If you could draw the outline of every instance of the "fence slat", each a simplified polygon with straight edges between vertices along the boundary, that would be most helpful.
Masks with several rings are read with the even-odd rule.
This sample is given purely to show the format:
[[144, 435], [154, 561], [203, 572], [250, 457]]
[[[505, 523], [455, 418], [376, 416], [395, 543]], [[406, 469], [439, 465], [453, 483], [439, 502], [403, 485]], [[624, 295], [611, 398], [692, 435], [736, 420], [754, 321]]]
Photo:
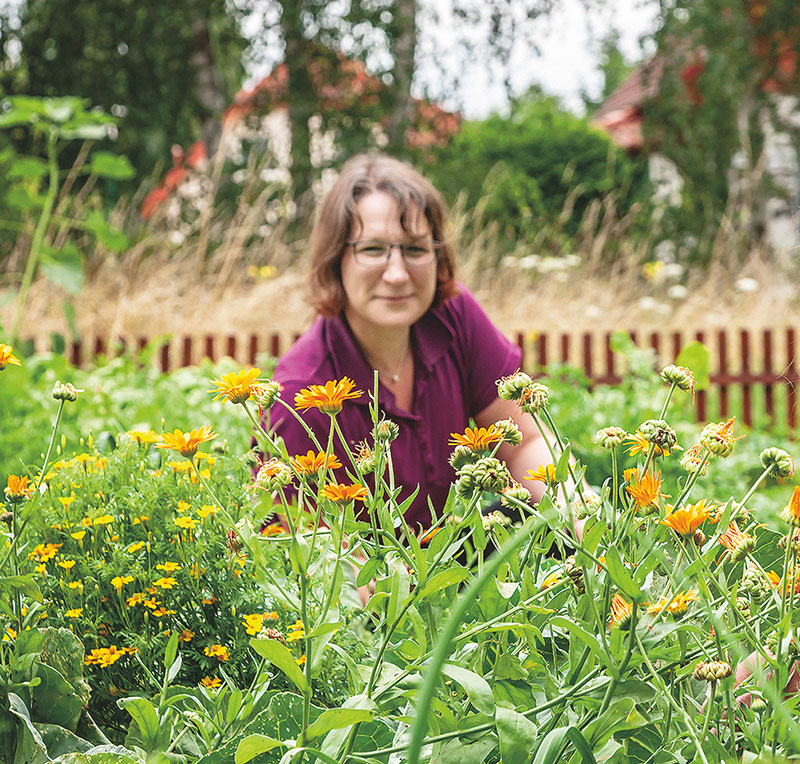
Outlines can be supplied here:
[[160, 348], [160, 363], [161, 371], [165, 373], [169, 371], [170, 367], [170, 342], [166, 341]]
[[591, 344], [592, 336], [588, 333], [584, 333], [583, 338], [583, 369], [587, 377], [592, 378], [592, 342]]
[[213, 362], [215, 361], [215, 350], [214, 346], [215, 344], [213, 335], [206, 335], [204, 342], [204, 357], [208, 359]]
[[[707, 396], [707, 390], [701, 390], [697, 392], [696, 398], [697, 404], [697, 420], [701, 422], [706, 422]], [[697, 342], [704, 343], [705, 336], [703, 331], [697, 331], [695, 334], [695, 339]]]
[[548, 365], [547, 335], [543, 333], [537, 337], [537, 373], [541, 373], [544, 368]]
[[248, 362], [250, 366], [255, 366], [258, 352], [258, 336], [252, 333], [249, 338], [248, 347]]
[[751, 385], [746, 381], [750, 374], [750, 340], [748, 330], [741, 330], [740, 335], [741, 361], [741, 372], [745, 380], [742, 385], [742, 415], [743, 421], [746, 426], [752, 426], [752, 414]]
[[227, 338], [225, 355], [235, 360], [236, 358], [237, 340], [235, 336], [229, 335]]
[[796, 351], [796, 345], [795, 330], [789, 327], [786, 334], [787, 364], [787, 380], [786, 384], [787, 394], [787, 417], [789, 428], [794, 429], [797, 423], [797, 399], [796, 392], [797, 374], [795, 361]]
[[520, 368], [524, 368], [527, 366], [526, 359], [526, 348], [525, 335], [521, 332], [516, 333], [516, 345], [520, 348], [521, 352]]
[[[764, 355], [763, 370], [765, 375], [769, 377], [773, 376], [773, 355], [772, 334], [771, 330], [767, 329], [763, 331], [763, 349]], [[775, 425], [774, 390], [774, 385], [768, 382], [764, 387], [765, 409], [771, 424]]]
[[186, 367], [192, 365], [192, 336], [185, 336], [183, 339], [182, 347], [181, 366]]
[[718, 355], [719, 361], [718, 370], [720, 379], [719, 390], [719, 412], [720, 418], [724, 419], [728, 417], [729, 406], [727, 377], [728, 373], [727, 334], [724, 329], [717, 332], [718, 346]]

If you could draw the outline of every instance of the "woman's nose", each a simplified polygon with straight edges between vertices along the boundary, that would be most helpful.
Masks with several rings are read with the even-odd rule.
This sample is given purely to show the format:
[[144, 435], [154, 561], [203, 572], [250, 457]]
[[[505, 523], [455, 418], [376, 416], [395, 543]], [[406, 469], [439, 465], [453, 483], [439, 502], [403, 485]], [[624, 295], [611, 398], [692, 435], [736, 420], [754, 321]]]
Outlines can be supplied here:
[[402, 250], [396, 245], [391, 248], [387, 262], [383, 272], [383, 279], [392, 282], [400, 282], [408, 279], [408, 272], [403, 257]]

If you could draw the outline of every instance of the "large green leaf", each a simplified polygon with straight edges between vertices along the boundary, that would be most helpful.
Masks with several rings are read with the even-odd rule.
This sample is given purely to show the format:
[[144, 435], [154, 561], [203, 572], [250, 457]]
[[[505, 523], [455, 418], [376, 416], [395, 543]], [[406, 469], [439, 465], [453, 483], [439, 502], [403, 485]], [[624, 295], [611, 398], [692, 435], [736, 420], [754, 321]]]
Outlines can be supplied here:
[[34, 669], [34, 673], [41, 681], [33, 691], [33, 700], [31, 711], [34, 718], [40, 721], [56, 724], [73, 732], [75, 731], [83, 709], [83, 702], [74, 689], [58, 671], [50, 666], [38, 661]]
[[56, 670], [72, 687], [76, 695], [81, 701], [84, 707], [89, 703], [90, 688], [83, 675], [84, 667], [84, 648], [82, 643], [73, 632], [65, 628], [48, 628], [41, 631], [41, 660]]
[[283, 742], [270, 737], [266, 735], [256, 733], [248, 736], [241, 741], [238, 745], [235, 756], [235, 764], [245, 764], [260, 754], [268, 752], [279, 746], [286, 746]]
[[0, 591], [8, 592], [13, 591], [20, 591], [27, 597], [39, 603], [43, 602], [42, 594], [31, 573], [26, 575], [17, 575], [0, 577]]
[[582, 764], [597, 764], [591, 749], [580, 730], [574, 726], [567, 726], [554, 729], [545, 737], [537, 750], [533, 764], [560, 764], [568, 758], [561, 754], [562, 747], [569, 741], [573, 743], [581, 758]]
[[45, 276], [53, 283], [62, 287], [71, 294], [79, 294], [83, 284], [84, 275], [82, 257], [80, 252], [74, 244], [67, 242], [58, 252], [44, 246], [41, 254], [41, 269]]
[[281, 670], [287, 677], [301, 692], [305, 693], [308, 687], [307, 679], [300, 669], [293, 654], [279, 641], [271, 639], [252, 639], [250, 643], [252, 648], [260, 655]]
[[498, 705], [495, 714], [495, 724], [499, 735], [500, 751], [502, 764], [520, 764], [527, 762], [534, 747], [537, 736], [537, 726], [526, 717], [512, 709]]
[[708, 388], [710, 383], [711, 355], [710, 350], [704, 345], [697, 341], [691, 341], [682, 348], [675, 362], [678, 365], [688, 368], [693, 374], [695, 381], [695, 390], [704, 390]]
[[145, 698], [139, 697], [118, 699], [117, 705], [128, 711], [137, 726], [143, 747], [148, 751], [153, 749], [157, 740], [160, 726], [157, 714], [152, 703]]
[[333, 730], [350, 727], [354, 724], [373, 720], [374, 716], [374, 711], [367, 709], [343, 708], [325, 710], [306, 730], [307, 739], [312, 740]]
[[135, 170], [127, 157], [123, 155], [117, 155], [110, 152], [102, 151], [98, 151], [93, 154], [90, 164], [90, 169], [93, 174], [102, 177], [114, 180], [128, 180], [135, 177]]
[[460, 685], [467, 695], [472, 705], [479, 711], [489, 716], [495, 715], [495, 703], [490, 686], [484, 678], [473, 672], [459, 666], [445, 664], [442, 668], [442, 673], [449, 677]]
[[31, 156], [25, 156], [17, 158], [6, 173], [7, 180], [38, 180], [48, 173], [48, 166], [46, 162], [40, 158]]

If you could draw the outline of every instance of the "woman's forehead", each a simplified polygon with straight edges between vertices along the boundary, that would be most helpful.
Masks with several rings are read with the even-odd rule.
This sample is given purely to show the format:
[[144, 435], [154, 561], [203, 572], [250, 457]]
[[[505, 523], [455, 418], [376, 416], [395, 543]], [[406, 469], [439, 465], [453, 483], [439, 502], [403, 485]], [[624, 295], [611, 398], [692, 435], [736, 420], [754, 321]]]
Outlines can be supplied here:
[[361, 198], [356, 205], [357, 217], [353, 222], [351, 234], [355, 236], [384, 236], [388, 235], [397, 236], [403, 235], [422, 236], [431, 234], [431, 227], [420, 207], [412, 203], [407, 206], [405, 226], [402, 225], [400, 206], [392, 196], [383, 192], [375, 191]]

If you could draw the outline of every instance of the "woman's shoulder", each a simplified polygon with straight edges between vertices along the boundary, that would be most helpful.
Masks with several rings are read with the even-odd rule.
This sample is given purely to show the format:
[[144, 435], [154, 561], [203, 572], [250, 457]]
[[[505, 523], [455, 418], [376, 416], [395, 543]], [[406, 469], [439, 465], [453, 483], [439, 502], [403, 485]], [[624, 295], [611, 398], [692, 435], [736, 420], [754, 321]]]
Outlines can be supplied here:
[[468, 288], [462, 282], [457, 282], [456, 286], [457, 292], [433, 311], [435, 315], [446, 323], [453, 329], [457, 329], [476, 320], [489, 320], [485, 312], [478, 301]]
[[296, 340], [286, 353], [282, 355], [272, 378], [285, 385], [294, 382], [301, 382], [305, 385], [315, 382], [318, 378], [331, 376], [332, 364], [330, 354], [326, 340], [326, 323], [324, 317], [318, 317], [312, 326]]

